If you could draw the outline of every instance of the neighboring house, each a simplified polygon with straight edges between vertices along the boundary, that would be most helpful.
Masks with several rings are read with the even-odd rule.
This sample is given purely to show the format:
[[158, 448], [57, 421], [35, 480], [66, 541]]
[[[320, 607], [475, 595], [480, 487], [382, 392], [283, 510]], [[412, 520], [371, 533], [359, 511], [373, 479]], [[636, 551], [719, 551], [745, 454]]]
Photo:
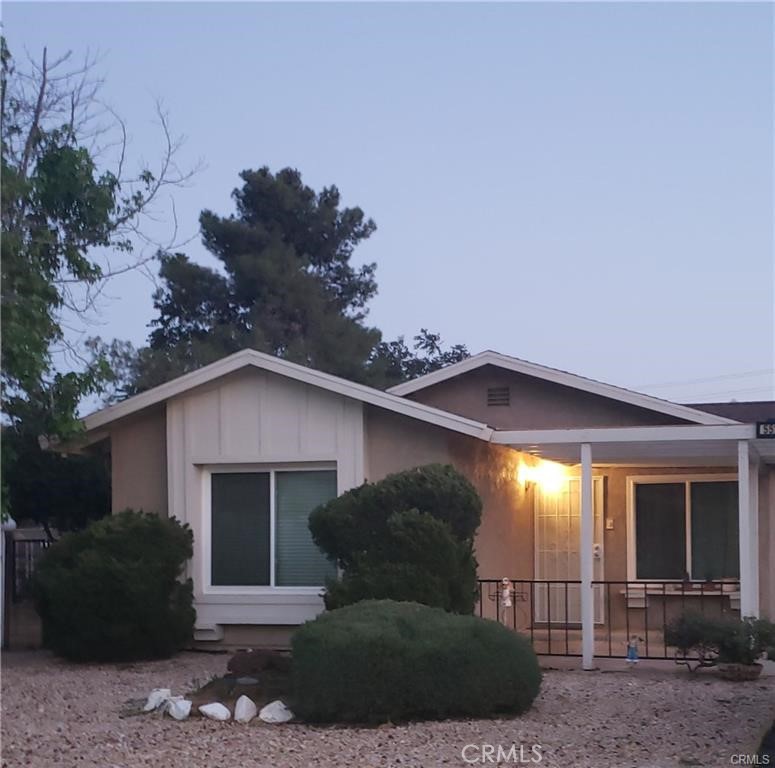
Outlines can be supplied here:
[[[775, 403], [680, 405], [489, 351], [383, 392], [248, 349], [86, 417], [86, 449], [111, 453], [113, 511], [129, 507], [173, 516], [192, 525], [196, 549], [188, 571], [194, 582], [198, 640], [240, 645], [285, 644], [291, 628], [322, 611], [321, 587], [331, 567], [311, 541], [306, 520], [311, 509], [332, 496], [397, 471], [432, 462], [452, 463], [476, 485], [485, 506], [476, 544], [480, 580], [480, 612], [529, 632], [540, 652], [578, 653], [589, 668], [593, 655], [621, 655], [624, 637], [652, 629], [680, 609], [693, 606], [775, 617], [775, 510], [775, 440], [756, 439], [754, 422], [775, 419]], [[500, 578], [513, 579], [514, 604], [501, 613]]]

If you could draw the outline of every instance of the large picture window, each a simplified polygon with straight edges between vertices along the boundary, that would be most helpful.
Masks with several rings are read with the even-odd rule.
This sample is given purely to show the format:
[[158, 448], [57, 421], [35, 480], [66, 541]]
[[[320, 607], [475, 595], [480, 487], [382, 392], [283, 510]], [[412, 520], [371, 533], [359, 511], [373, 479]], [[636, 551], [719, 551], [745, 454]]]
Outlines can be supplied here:
[[336, 471], [332, 470], [272, 471], [258, 472], [212, 472], [211, 477], [211, 586], [301, 586], [318, 587], [324, 584], [327, 576], [335, 572], [334, 566], [313, 543], [308, 526], [309, 515], [313, 509], [337, 495]]
[[633, 514], [635, 575], [637, 579], [681, 580], [687, 575], [694, 580], [739, 578], [738, 521], [738, 495], [737, 480], [693, 479], [669, 481], [634, 481], [633, 496]]

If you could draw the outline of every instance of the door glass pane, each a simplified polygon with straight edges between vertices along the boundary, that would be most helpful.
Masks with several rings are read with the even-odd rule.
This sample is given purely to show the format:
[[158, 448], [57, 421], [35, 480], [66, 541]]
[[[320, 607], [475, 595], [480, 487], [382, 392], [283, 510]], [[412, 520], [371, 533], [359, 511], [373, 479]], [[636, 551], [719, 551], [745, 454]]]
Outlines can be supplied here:
[[736, 481], [722, 482], [697, 482], [691, 484], [691, 510], [692, 578], [697, 579], [719, 579], [729, 577], [739, 577], [738, 520], [738, 487]]
[[269, 585], [269, 550], [270, 532], [269, 473], [212, 473], [212, 524], [211, 577], [213, 585], [227, 586]]
[[335, 567], [314, 544], [308, 526], [309, 515], [316, 507], [337, 495], [336, 471], [301, 471], [297, 472], [277, 472], [275, 479], [276, 496], [275, 500], [276, 516], [275, 525], [276, 543], [275, 560], [276, 586], [323, 586], [327, 576], [335, 574]]
[[686, 571], [686, 548], [685, 483], [642, 483], [635, 485], [636, 577], [640, 579], [682, 579]]

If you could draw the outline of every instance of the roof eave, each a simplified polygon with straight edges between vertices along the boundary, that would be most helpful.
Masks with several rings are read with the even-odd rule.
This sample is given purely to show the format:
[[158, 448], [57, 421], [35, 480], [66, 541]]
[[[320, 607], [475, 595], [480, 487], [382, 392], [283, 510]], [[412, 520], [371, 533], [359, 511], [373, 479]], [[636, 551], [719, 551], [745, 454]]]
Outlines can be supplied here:
[[488, 350], [456, 363], [412, 380], [392, 387], [387, 392], [403, 397], [438, 383], [445, 381], [486, 365], [492, 365], [613, 400], [703, 425], [732, 425], [741, 423], [735, 420], [688, 407], [648, 395], [543, 366]]
[[163, 402], [236, 371], [250, 367], [283, 376], [410, 417], [488, 441], [492, 431], [488, 425], [360, 384], [353, 382], [253, 350], [243, 350], [230, 356], [114, 405], [86, 416], [83, 420], [87, 432], [99, 429], [118, 420]]

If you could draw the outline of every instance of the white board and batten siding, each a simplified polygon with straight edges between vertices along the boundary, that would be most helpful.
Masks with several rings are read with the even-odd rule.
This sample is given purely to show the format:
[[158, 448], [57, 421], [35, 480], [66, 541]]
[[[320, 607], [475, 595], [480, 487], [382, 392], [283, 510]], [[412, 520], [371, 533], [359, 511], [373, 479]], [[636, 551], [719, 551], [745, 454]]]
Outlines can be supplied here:
[[190, 525], [194, 535], [194, 554], [188, 573], [193, 579], [198, 628], [224, 624], [293, 625], [309, 620], [324, 609], [319, 589], [291, 587], [208, 588], [209, 507], [210, 471], [256, 467], [256, 471], [280, 467], [336, 467], [338, 494], [364, 483], [364, 449], [362, 402], [312, 386], [260, 370], [246, 370], [229, 375], [208, 386], [174, 397], [167, 405], [168, 485], [169, 514]]

